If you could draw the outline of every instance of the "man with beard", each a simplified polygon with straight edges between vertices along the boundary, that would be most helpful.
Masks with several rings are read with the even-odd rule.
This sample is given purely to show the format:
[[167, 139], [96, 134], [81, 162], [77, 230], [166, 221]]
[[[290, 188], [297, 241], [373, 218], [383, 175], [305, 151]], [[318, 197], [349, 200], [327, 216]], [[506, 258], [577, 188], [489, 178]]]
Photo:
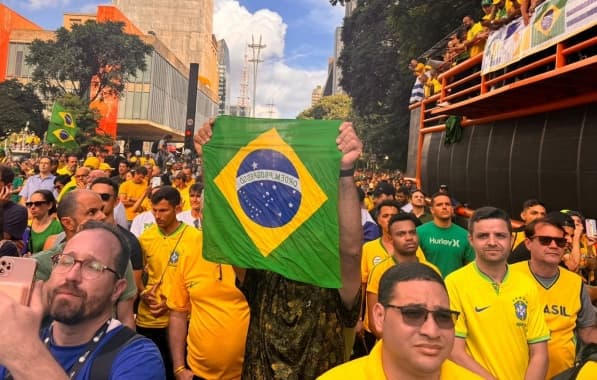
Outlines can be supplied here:
[[[129, 248], [119, 231], [115, 227], [99, 222], [91, 221], [67, 243], [63, 252], [52, 257], [54, 267], [50, 279], [43, 285], [39, 282], [35, 287], [29, 307], [17, 303], [0, 292], [0, 312], [4, 318], [0, 330], [0, 364], [0, 378], [31, 379], [44, 377], [53, 380], [74, 379], [81, 380], [101, 378], [124, 379], [164, 379], [164, 367], [157, 349], [148, 339], [137, 336], [112, 317], [112, 307], [126, 287], [126, 281], [123, 277], [129, 258]], [[37, 333], [45, 310], [53, 320], [49, 327]], [[110, 350], [117, 351], [110, 362], [98, 365]]]
[[[49, 279], [53, 267], [51, 259], [55, 254], [62, 252], [64, 246], [80, 230], [81, 226], [91, 220], [103, 222], [107, 217], [102, 210], [104, 206], [101, 197], [90, 190], [82, 189], [77, 189], [66, 194], [58, 206], [57, 211], [58, 218], [64, 230], [64, 235], [61, 234], [53, 235], [57, 237], [53, 248], [36, 253], [33, 257], [38, 263], [36, 274], [36, 279], [45, 281]], [[132, 269], [129, 264], [125, 270], [126, 288], [119, 298], [116, 307], [118, 319], [123, 323], [129, 327], [134, 328], [135, 326], [132, 306], [137, 293], [137, 289], [134, 282]]]

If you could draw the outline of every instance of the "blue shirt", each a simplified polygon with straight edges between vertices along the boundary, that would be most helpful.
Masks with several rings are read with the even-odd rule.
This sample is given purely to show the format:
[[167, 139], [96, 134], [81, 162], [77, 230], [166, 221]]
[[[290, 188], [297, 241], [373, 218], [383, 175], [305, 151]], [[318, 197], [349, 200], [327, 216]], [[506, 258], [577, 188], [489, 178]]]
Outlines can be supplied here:
[[[159, 351], [157, 347], [152, 341], [144, 337], [135, 340], [121, 349], [113, 362], [109, 379], [146, 380], [161, 380], [165, 379], [165, 368]], [[49, 342], [49, 349], [54, 358], [66, 372], [71, 369], [79, 357], [83, 354], [87, 344], [76, 346], [61, 347]], [[91, 380], [90, 371], [94, 360], [101, 349], [117, 331], [123, 328], [121, 324], [106, 333], [94, 351], [90, 354], [89, 358], [77, 374], [75, 380]], [[0, 366], [0, 379], [4, 379], [6, 369]], [[47, 328], [42, 334], [42, 336], [47, 335]]]
[[55, 176], [51, 174], [46, 177], [42, 179], [39, 174], [30, 177], [26, 180], [23, 188], [20, 192], [19, 195], [24, 198], [25, 201], [29, 201], [32, 194], [36, 191], [41, 189], [45, 189], [51, 191], [56, 199], [59, 195], [54, 187], [54, 182]]

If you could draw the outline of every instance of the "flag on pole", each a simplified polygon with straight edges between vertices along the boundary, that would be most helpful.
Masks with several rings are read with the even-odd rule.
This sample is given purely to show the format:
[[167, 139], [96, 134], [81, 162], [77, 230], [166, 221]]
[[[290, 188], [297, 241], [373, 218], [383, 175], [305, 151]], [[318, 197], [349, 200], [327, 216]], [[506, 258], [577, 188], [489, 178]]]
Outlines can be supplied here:
[[285, 120], [220, 117], [216, 121], [212, 138], [203, 148], [205, 185], [204, 232], [203, 255], [207, 260], [235, 265], [244, 268], [254, 268], [274, 271], [290, 279], [330, 288], [341, 288], [339, 257], [339, 238], [337, 200], [339, 167], [341, 155], [335, 143], [341, 121], [319, 120]]
[[50, 120], [46, 137], [46, 141], [49, 143], [61, 146], [61, 147], [73, 149], [79, 147], [75, 140], [77, 129], [76, 123], [73, 116], [56, 101], [53, 106], [52, 113]]

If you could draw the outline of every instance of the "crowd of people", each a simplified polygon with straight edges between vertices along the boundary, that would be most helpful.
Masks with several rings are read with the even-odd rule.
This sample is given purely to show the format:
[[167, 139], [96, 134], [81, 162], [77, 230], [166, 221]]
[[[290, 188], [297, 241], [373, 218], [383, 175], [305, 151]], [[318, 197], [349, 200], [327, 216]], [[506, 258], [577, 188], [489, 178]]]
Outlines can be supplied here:
[[498, 30], [520, 16], [527, 26], [534, 11], [544, 0], [481, 0], [481, 16], [477, 21], [471, 14], [463, 17], [461, 29], [450, 35], [447, 43], [445, 51], [440, 61], [431, 59], [426, 62], [420, 62], [416, 59], [411, 60], [408, 67], [416, 78], [411, 91], [410, 104], [417, 103], [424, 99], [441, 92], [442, 86], [438, 79], [439, 74], [460, 63], [479, 54], [483, 54], [486, 41], [491, 31]]
[[[43, 375], [52, 379], [384, 379], [546, 379], [565, 371], [574, 371], [582, 380], [597, 376], [594, 362], [576, 366], [577, 353], [583, 346], [597, 343], [594, 277], [596, 237], [584, 230], [584, 216], [577, 210], [550, 210], [540, 200], [530, 199], [522, 205], [520, 227], [501, 209], [485, 206], [474, 211], [464, 227], [455, 222], [455, 209], [462, 207], [444, 185], [429, 195], [398, 173], [379, 174], [353, 169], [363, 147], [350, 123], [341, 124], [336, 145], [341, 153], [338, 206], [340, 289], [330, 289], [292, 280], [273, 272], [210, 262], [203, 258], [203, 184], [196, 162], [159, 160], [154, 156], [131, 163], [115, 146], [112, 151], [83, 158], [66, 155], [0, 164], [0, 179], [3, 238], [0, 252], [4, 256], [30, 256], [37, 261], [36, 283], [29, 306], [21, 305], [0, 292], [0, 312], [4, 317], [0, 333], [0, 378], [28, 379]], [[198, 155], [212, 136], [213, 122], [206, 122], [194, 139]], [[26, 178], [14, 191], [15, 171], [24, 170]]]

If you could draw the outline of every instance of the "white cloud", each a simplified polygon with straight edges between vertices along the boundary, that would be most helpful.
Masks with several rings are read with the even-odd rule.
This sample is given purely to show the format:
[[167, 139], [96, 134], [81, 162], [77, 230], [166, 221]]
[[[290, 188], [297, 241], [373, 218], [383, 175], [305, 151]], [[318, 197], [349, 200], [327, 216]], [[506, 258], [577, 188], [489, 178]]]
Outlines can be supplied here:
[[26, 7], [33, 10], [36, 10], [44, 8], [51, 8], [55, 7], [62, 6], [69, 4], [70, 0], [26, 0], [25, 3], [26, 3]]
[[[270, 117], [268, 104], [274, 102], [272, 117], [294, 118], [302, 111], [310, 106], [312, 90], [318, 85], [323, 85], [327, 75], [327, 70], [307, 70], [291, 66], [292, 60], [284, 56], [285, 38], [287, 25], [278, 13], [265, 9], [251, 13], [236, 0], [216, 0], [214, 7], [214, 33], [217, 39], [225, 39], [229, 48], [231, 65], [231, 94], [230, 101], [232, 105], [236, 105], [239, 94], [239, 86], [245, 51], [251, 59], [252, 51], [246, 47], [253, 35], [258, 42], [260, 34], [266, 47], [261, 52], [261, 58], [265, 61], [259, 65], [256, 104], [256, 117]], [[250, 78], [249, 96], [252, 96], [252, 78]], [[307, 0], [314, 3], [317, 1], [325, 3], [331, 8], [328, 2], [321, 0]], [[321, 62], [321, 67], [326, 67], [327, 62]], [[252, 67], [249, 63], [248, 71], [252, 73]]]

